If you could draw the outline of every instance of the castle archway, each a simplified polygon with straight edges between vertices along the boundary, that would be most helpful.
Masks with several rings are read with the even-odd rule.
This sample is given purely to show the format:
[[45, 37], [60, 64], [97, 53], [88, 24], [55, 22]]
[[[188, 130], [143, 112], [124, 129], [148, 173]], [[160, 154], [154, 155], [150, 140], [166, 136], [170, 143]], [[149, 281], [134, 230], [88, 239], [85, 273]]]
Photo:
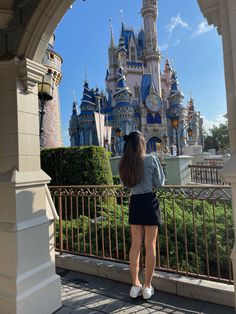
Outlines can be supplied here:
[[146, 147], [147, 153], [156, 152], [158, 151], [158, 143], [159, 145], [163, 143], [161, 139], [158, 137], [154, 136], [150, 138], [147, 142]]

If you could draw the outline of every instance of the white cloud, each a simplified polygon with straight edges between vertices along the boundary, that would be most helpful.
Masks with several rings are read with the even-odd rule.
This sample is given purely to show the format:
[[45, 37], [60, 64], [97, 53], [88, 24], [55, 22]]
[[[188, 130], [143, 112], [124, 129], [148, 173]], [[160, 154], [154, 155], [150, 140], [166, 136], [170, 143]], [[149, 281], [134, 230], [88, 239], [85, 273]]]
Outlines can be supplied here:
[[207, 23], [207, 21], [202, 21], [202, 22], [198, 24], [197, 30], [192, 34], [192, 37], [195, 37], [201, 35], [210, 31], [213, 29], [213, 25], [209, 26]]
[[167, 50], [169, 48], [169, 44], [167, 43], [163, 43], [163, 44], [159, 46], [159, 49], [162, 51]]
[[188, 30], [189, 26], [188, 23], [184, 21], [183, 20], [180, 15], [179, 13], [176, 17], [172, 17], [169, 23], [165, 27], [167, 31], [169, 34], [169, 38], [171, 37], [173, 32], [178, 26], [182, 28], [187, 28]]
[[181, 40], [180, 39], [176, 39], [173, 43], [172, 46], [176, 46], [181, 43]]
[[174, 40], [176, 41], [171, 41], [171, 43], [164, 43], [161, 45], [159, 45], [159, 49], [162, 51], [164, 51], [171, 47], [177, 46], [177, 45], [181, 43], [181, 40], [179, 39]]
[[222, 123], [224, 124], [226, 120], [224, 116], [222, 115], [224, 114], [218, 114], [214, 120], [210, 120], [203, 116], [203, 127], [206, 132], [210, 132], [208, 131], [214, 127], [212, 126], [220, 126], [218, 125]]

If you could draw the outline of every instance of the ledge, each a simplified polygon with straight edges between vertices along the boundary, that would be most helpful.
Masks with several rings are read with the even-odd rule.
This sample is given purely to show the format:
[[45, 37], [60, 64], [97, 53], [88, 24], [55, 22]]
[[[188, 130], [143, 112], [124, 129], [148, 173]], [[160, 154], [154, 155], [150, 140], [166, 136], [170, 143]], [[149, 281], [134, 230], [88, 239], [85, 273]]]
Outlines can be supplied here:
[[[199, 300], [227, 306], [234, 307], [234, 286], [226, 284], [200, 279], [169, 273], [159, 271], [155, 271], [153, 279], [153, 287], [157, 290], [174, 294], [181, 296]], [[57, 267], [88, 274], [127, 283], [131, 283], [129, 268], [128, 264], [123, 264], [86, 257], [68, 254], [58, 255], [56, 257], [56, 265]], [[143, 273], [141, 273], [141, 277], [143, 277]]]

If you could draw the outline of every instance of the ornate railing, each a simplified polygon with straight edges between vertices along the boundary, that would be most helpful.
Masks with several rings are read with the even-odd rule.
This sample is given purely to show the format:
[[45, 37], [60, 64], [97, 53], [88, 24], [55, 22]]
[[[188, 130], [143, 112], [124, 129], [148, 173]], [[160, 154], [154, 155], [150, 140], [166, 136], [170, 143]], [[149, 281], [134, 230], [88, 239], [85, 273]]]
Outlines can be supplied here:
[[201, 162], [197, 162], [197, 165], [213, 166], [221, 166], [221, 168], [223, 168], [224, 162], [224, 161], [225, 160], [221, 159], [208, 158]]
[[222, 185], [227, 185], [230, 183], [225, 182], [221, 177], [220, 173], [223, 167], [224, 166], [218, 165], [190, 165], [191, 177], [191, 181], [197, 183], [205, 184]]
[[[231, 198], [230, 188], [225, 186], [192, 187], [186, 186], [165, 186], [157, 192], [162, 210], [162, 225], [158, 232], [157, 251], [157, 270], [179, 273], [200, 278], [206, 278], [223, 282], [233, 283], [230, 255], [233, 246], [234, 238]], [[56, 226], [56, 248], [61, 253], [65, 252], [89, 256], [121, 262], [128, 262], [128, 255], [130, 244], [130, 232], [128, 222], [128, 207], [130, 196], [129, 190], [125, 190], [120, 186], [66, 186], [64, 187], [50, 187], [51, 194], [59, 215], [60, 219]]]

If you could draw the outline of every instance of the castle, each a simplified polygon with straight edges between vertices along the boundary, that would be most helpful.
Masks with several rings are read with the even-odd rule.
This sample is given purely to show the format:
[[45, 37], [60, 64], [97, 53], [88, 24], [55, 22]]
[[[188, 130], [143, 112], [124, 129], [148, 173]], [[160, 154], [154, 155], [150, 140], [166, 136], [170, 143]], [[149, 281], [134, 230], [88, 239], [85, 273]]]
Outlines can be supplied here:
[[106, 124], [112, 127], [112, 141], [113, 151], [118, 154], [122, 153], [123, 147], [122, 134], [127, 134], [132, 131], [138, 129], [144, 134], [147, 144], [147, 151], [151, 152], [160, 149], [168, 152], [174, 145], [183, 147], [196, 146], [200, 147], [201, 141], [200, 137], [202, 121], [200, 113], [195, 110], [194, 101], [191, 96], [186, 106], [183, 105], [184, 96], [179, 86], [177, 74], [166, 57], [163, 72], [160, 67], [161, 55], [157, 40], [157, 30], [156, 23], [158, 11], [157, 0], [143, 0], [142, 14], [144, 27], [135, 34], [133, 28], [129, 28], [122, 22], [118, 46], [115, 42], [112, 26], [110, 44], [108, 49], [109, 63], [105, 79], [106, 85], [106, 93], [90, 88], [86, 79], [79, 114], [77, 100], [73, 104], [73, 110], [69, 127], [71, 146], [90, 145], [98, 145], [98, 134], [94, 112], [102, 112], [105, 116]]

